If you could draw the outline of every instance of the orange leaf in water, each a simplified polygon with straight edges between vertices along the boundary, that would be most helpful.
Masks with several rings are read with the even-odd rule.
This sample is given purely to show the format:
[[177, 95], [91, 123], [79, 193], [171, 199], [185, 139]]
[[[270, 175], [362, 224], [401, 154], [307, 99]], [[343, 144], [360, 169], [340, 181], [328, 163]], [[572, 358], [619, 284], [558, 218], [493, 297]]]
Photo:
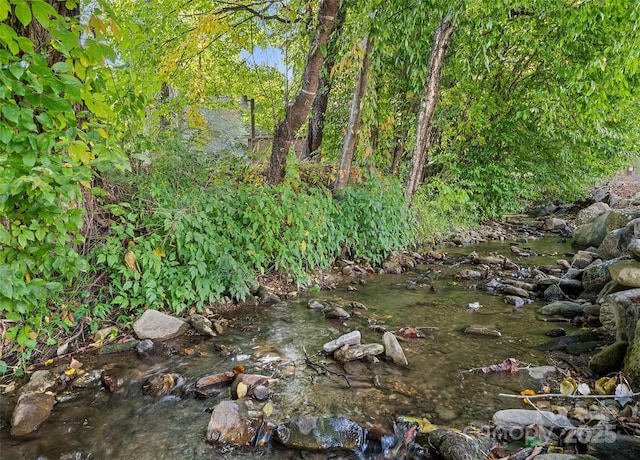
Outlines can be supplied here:
[[536, 395], [535, 391], [534, 391], [530, 389], [527, 389], [522, 391], [519, 393], [523, 396], [529, 396]]

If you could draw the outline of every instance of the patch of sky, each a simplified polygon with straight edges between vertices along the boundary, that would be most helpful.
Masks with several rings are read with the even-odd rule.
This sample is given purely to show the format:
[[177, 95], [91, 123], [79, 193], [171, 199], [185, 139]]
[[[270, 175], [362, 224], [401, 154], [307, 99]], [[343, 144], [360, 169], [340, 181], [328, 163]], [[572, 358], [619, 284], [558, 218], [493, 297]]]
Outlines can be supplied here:
[[284, 54], [281, 49], [273, 47], [268, 47], [264, 48], [259, 46], [255, 46], [252, 51], [243, 50], [240, 54], [240, 57], [247, 63], [249, 67], [260, 66], [267, 66], [272, 67], [284, 74], [287, 72], [284, 62]]

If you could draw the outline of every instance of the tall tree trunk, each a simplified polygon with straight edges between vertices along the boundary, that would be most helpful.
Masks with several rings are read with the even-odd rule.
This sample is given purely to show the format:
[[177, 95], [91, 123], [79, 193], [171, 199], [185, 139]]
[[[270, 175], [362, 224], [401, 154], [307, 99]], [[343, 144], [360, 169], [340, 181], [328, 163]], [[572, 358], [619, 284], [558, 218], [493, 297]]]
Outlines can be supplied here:
[[311, 111], [311, 117], [308, 124], [307, 136], [300, 157], [301, 160], [315, 159], [318, 160], [320, 156], [319, 152], [322, 142], [324, 130], [324, 125], [328, 103], [332, 86], [331, 72], [336, 60], [337, 55], [346, 17], [346, 1], [340, 8], [333, 25], [332, 30], [327, 47], [328, 51], [324, 61], [323, 68], [320, 75], [318, 91], [314, 99]]
[[287, 105], [284, 119], [275, 127], [267, 180], [269, 184], [276, 185], [284, 179], [286, 157], [294, 136], [306, 119], [311, 107], [314, 98], [318, 89], [319, 77], [322, 68], [323, 60], [322, 49], [326, 47], [331, 31], [332, 26], [341, 4], [341, 0], [322, 0], [318, 14], [318, 24], [310, 48], [302, 79], [302, 87], [292, 105]]
[[405, 196], [408, 200], [412, 198], [422, 181], [424, 167], [427, 158], [431, 140], [431, 125], [437, 102], [441, 71], [446, 51], [455, 27], [453, 23], [453, 12], [451, 10], [435, 30], [431, 54], [429, 59], [427, 81], [420, 110], [416, 139], [410, 172], [406, 182]]
[[[398, 173], [398, 166], [406, 151], [406, 143], [410, 128], [408, 124], [404, 122], [400, 124], [394, 125], [394, 142], [393, 146], [390, 150], [391, 163], [389, 169], [389, 174], [394, 175]], [[416, 95], [412, 95], [409, 99], [405, 98], [401, 105], [402, 114], [410, 115], [417, 112], [420, 104], [421, 99]]]
[[364, 53], [350, 111], [350, 117], [344, 142], [340, 164], [336, 176], [333, 193], [336, 194], [341, 190], [345, 188], [348, 182], [357, 139], [359, 133], [362, 116], [362, 102], [366, 89], [369, 69], [371, 58], [372, 41], [367, 33], [363, 41], [362, 48]]

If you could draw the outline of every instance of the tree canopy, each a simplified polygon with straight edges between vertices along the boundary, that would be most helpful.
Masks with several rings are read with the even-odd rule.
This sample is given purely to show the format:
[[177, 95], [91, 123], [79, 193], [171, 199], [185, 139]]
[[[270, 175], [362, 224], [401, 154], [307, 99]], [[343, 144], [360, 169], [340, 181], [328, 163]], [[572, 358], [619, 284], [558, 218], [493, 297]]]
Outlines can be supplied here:
[[[248, 291], [247, 280], [257, 273], [282, 270], [304, 280], [306, 271], [325, 267], [340, 254], [379, 262], [388, 250], [420, 243], [437, 225], [436, 215], [449, 225], [454, 216], [482, 218], [520, 210], [528, 203], [572, 199], [637, 156], [640, 138], [639, 121], [640, 6], [636, 1], [530, 0], [385, 1], [379, 0], [191, 0], [177, 3], [160, 0], [0, 0], [0, 300], [5, 344], [13, 351], [33, 351], [41, 330], [54, 323], [67, 329], [77, 323], [71, 312], [96, 320], [116, 305], [125, 313], [156, 304], [176, 311], [226, 298], [242, 298]], [[213, 153], [202, 147], [214, 137], [229, 139], [226, 146], [248, 142], [235, 128], [254, 117], [261, 138], [271, 138], [273, 149], [259, 143], [252, 153], [224, 146]], [[310, 133], [303, 160], [293, 150]], [[241, 96], [251, 99], [252, 113], [240, 106]], [[332, 198], [327, 193], [333, 184], [344, 191]], [[279, 58], [268, 63], [268, 52]]]

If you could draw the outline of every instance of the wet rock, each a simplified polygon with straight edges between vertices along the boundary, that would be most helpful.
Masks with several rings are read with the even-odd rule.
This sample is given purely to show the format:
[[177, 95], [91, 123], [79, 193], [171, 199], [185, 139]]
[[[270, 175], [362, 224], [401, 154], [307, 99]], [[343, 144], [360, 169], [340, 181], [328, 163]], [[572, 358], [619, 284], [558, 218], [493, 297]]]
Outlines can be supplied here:
[[363, 344], [350, 347], [346, 349], [339, 349], [334, 352], [334, 357], [337, 361], [342, 362], [365, 358], [366, 357], [375, 356], [384, 353], [385, 349], [382, 344]]
[[35, 432], [49, 417], [56, 401], [55, 395], [51, 393], [28, 392], [21, 395], [18, 400], [12, 416], [10, 432], [12, 436], [19, 437], [27, 436]]
[[553, 315], [565, 317], [572, 318], [579, 315], [583, 313], [583, 305], [575, 302], [567, 301], [555, 301], [538, 309], [538, 312], [544, 315]]
[[415, 259], [408, 254], [397, 251], [392, 251], [388, 257], [388, 261], [398, 265], [404, 269], [411, 269], [415, 268]]
[[504, 285], [503, 290], [504, 294], [509, 294], [525, 298], [529, 298], [529, 292], [524, 289], [520, 288], [516, 286], [508, 285]]
[[133, 328], [139, 339], [153, 339], [164, 340], [179, 336], [189, 329], [189, 324], [181, 319], [168, 315], [156, 310], [150, 309], [145, 311], [139, 319], [134, 322]]
[[281, 301], [280, 297], [273, 293], [268, 290], [265, 286], [261, 285], [258, 289], [257, 294], [260, 304], [266, 305], [276, 303]]
[[475, 312], [479, 310], [482, 306], [479, 302], [473, 302], [466, 305], [465, 308], [468, 312]]
[[543, 228], [544, 231], [558, 231], [563, 229], [567, 226], [567, 222], [562, 219], [553, 217], [551, 218], [544, 219]]
[[76, 378], [72, 383], [72, 387], [77, 388], [91, 388], [100, 385], [101, 379], [102, 369], [94, 369]]
[[207, 429], [206, 440], [211, 443], [222, 443], [240, 446], [249, 446], [257, 432], [257, 423], [249, 419], [246, 405], [243, 400], [231, 401], [227, 400], [219, 403], [213, 410]]
[[566, 335], [566, 330], [563, 328], [555, 328], [545, 332], [545, 335], [549, 337], [561, 337]]
[[456, 279], [461, 280], [470, 280], [481, 279], [485, 276], [481, 272], [476, 270], [464, 269], [459, 272], [455, 277]]
[[632, 239], [629, 243], [627, 247], [627, 250], [629, 255], [632, 259], [640, 261], [640, 241], [637, 237]]
[[543, 298], [548, 301], [557, 301], [561, 300], [565, 297], [560, 287], [555, 284], [553, 284], [546, 288], [543, 294]]
[[571, 344], [566, 347], [566, 352], [573, 355], [579, 355], [587, 353], [597, 348], [599, 343], [595, 341], [586, 341], [588, 342], [583, 342]]
[[390, 261], [385, 261], [382, 266], [382, 270], [383, 269], [385, 273], [392, 274], [401, 274], [403, 270], [401, 265], [399, 263]]
[[365, 431], [354, 422], [345, 418], [325, 418], [308, 416], [296, 419], [278, 426], [275, 431], [275, 439], [288, 448], [314, 450], [324, 450], [334, 448], [349, 450], [359, 449], [365, 444]]
[[616, 342], [604, 348], [590, 358], [589, 367], [594, 374], [601, 376], [606, 375], [612, 372], [616, 372], [621, 369], [628, 346], [627, 342]]
[[123, 385], [124, 381], [123, 377], [112, 371], [114, 370], [103, 370], [101, 374], [101, 380], [104, 386], [109, 392], [114, 393]]
[[190, 317], [189, 321], [192, 327], [201, 335], [209, 337], [216, 337], [217, 333], [213, 329], [213, 323], [209, 319], [202, 315], [198, 314], [194, 314]]
[[[107, 354], [119, 353], [131, 351], [136, 348], [140, 341], [133, 339], [118, 343], [112, 343], [105, 345], [101, 346], [98, 350], [98, 354], [102, 355]], [[188, 329], [188, 323], [184, 323]]]
[[311, 301], [310, 299], [307, 305], [307, 308], [317, 310], [321, 310], [325, 309], [325, 305], [324, 305], [318, 301], [312, 299]]
[[621, 285], [634, 288], [640, 288], [640, 261], [632, 260], [621, 260], [611, 265], [609, 268], [611, 274], [612, 280]]
[[151, 377], [143, 387], [143, 392], [146, 394], [155, 398], [160, 398], [174, 393], [174, 391], [180, 378], [179, 374], [163, 373]]
[[547, 428], [555, 428], [559, 427], [566, 428], [570, 428], [574, 426], [569, 419], [564, 415], [554, 413], [549, 411], [539, 410], [517, 409], [507, 409], [495, 412], [492, 419], [494, 425], [504, 427], [510, 427], [515, 426], [524, 428], [526, 426], [535, 424]]
[[343, 335], [332, 341], [324, 344], [323, 347], [324, 352], [331, 353], [345, 345], [357, 345], [361, 343], [361, 335], [360, 331], [356, 330]]
[[21, 387], [19, 393], [20, 395], [28, 393], [43, 393], [54, 388], [57, 382], [56, 377], [54, 374], [47, 370], [39, 370], [34, 372], [33, 372], [28, 383]]
[[[232, 399], [239, 399], [245, 396], [245, 395], [251, 397], [254, 395], [254, 389], [259, 386], [268, 387], [273, 380], [268, 376], [257, 374], [248, 374], [238, 373], [232, 383], [230, 392]], [[240, 391], [241, 383], [244, 387], [244, 390]]]
[[229, 384], [231, 384], [235, 378], [236, 373], [232, 371], [228, 371], [220, 373], [206, 376], [199, 379], [196, 383], [196, 389], [204, 389], [208, 387]]
[[498, 266], [502, 265], [504, 261], [504, 257], [500, 256], [480, 256], [476, 258], [475, 258], [474, 262], [478, 264], [485, 265], [494, 265]]
[[640, 455], [640, 437], [621, 434], [617, 434], [609, 432], [610, 436], [607, 436], [605, 442], [596, 442], [589, 444], [587, 449], [588, 453], [601, 460], [637, 460]]
[[535, 293], [537, 289], [537, 285], [533, 283], [530, 283], [519, 280], [505, 279], [504, 284], [515, 286], [526, 291], [530, 293]]
[[542, 351], [552, 351], [565, 350], [568, 346], [579, 343], [596, 341], [598, 338], [597, 334], [590, 332], [582, 332], [566, 336], [557, 337], [539, 345], [537, 348]]
[[504, 297], [505, 304], [506, 303], [512, 305], [516, 307], [520, 307], [524, 305], [526, 301], [522, 298], [517, 296], [509, 295], [508, 295]]
[[526, 369], [527, 372], [531, 378], [538, 381], [542, 381], [548, 378], [552, 374], [558, 371], [555, 366], [533, 366], [535, 367], [530, 367]]
[[431, 450], [435, 450], [438, 455], [446, 460], [481, 460], [485, 458], [485, 453], [488, 449], [487, 443], [481, 441], [462, 432], [446, 428], [438, 428], [428, 433], [427, 432], [428, 445]]
[[145, 339], [136, 344], [136, 350], [138, 357], [142, 358], [150, 355], [153, 351], [155, 346], [154, 342], [150, 339]]
[[501, 332], [494, 329], [491, 329], [483, 326], [477, 325], [469, 325], [464, 331], [465, 334], [470, 335], [486, 337], [492, 337], [494, 338], [502, 336]]
[[268, 387], [264, 385], [257, 385], [252, 387], [250, 392], [250, 396], [259, 401], [265, 401], [269, 399], [272, 395], [272, 391]]
[[393, 333], [389, 332], [385, 332], [383, 335], [383, 342], [385, 353], [385, 357], [390, 361], [397, 365], [406, 366], [409, 364], [404, 353], [396, 337]]
[[351, 315], [342, 308], [341, 307], [337, 307], [332, 309], [325, 311], [325, 317], [331, 319], [346, 319], [350, 318]]

